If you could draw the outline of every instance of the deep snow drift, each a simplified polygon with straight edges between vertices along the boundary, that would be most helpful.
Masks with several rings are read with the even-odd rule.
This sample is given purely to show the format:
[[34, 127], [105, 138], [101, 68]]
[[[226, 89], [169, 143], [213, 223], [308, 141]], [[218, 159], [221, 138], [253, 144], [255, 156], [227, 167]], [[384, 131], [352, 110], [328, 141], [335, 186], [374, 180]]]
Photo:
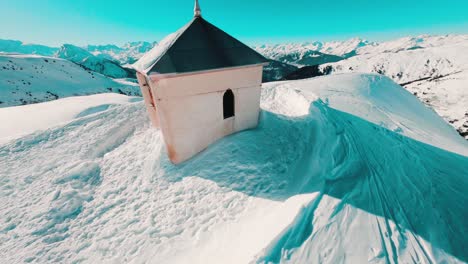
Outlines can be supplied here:
[[[467, 199], [468, 143], [431, 110], [402, 88], [384, 76], [351, 74], [330, 76], [300, 81], [267, 84], [263, 90], [261, 106], [264, 110], [259, 127], [224, 138], [193, 159], [179, 166], [172, 165], [166, 157], [160, 132], [151, 128], [142, 102], [125, 103], [106, 108], [91, 110], [69, 122], [0, 145], [0, 181], [0, 231], [0, 258], [8, 262], [67, 262], [234, 263], [265, 262], [280, 263], [444, 263], [467, 262]], [[66, 108], [73, 104], [71, 99], [61, 107]]]

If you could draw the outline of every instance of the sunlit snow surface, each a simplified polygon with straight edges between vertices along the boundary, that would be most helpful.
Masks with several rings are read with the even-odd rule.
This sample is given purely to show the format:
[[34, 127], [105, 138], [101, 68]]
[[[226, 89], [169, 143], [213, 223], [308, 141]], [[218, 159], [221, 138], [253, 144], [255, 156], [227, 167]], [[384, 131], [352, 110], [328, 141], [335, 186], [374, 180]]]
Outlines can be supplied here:
[[0, 144], [16, 138], [29, 134], [38, 130], [43, 130], [55, 126], [69, 122], [78, 117], [82, 117], [106, 110], [117, 105], [130, 102], [141, 101], [142, 97], [129, 97], [124, 95], [107, 93], [109, 94], [99, 94], [87, 96], [77, 96], [48, 102], [39, 104], [34, 104], [4, 108], [0, 108], [0, 122], [3, 126], [0, 132]]
[[142, 102], [130, 102], [86, 112], [87, 106], [78, 112], [89, 113], [72, 119], [69, 123], [58, 125], [0, 145], [0, 258], [7, 263], [85, 262], [180, 263], [368, 263], [454, 263], [467, 261], [467, 235], [468, 143], [432, 111], [386, 77], [375, 75], [346, 74], [292, 82], [265, 84], [262, 94], [260, 127], [224, 138], [191, 160], [179, 166], [171, 165], [166, 156], [160, 132], [151, 128]]

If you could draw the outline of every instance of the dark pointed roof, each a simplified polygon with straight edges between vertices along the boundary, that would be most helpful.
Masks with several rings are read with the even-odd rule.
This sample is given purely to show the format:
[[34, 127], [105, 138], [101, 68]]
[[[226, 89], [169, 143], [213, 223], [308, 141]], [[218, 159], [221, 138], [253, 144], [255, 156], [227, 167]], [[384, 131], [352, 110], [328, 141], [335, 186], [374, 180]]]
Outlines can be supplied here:
[[174, 34], [170, 35], [157, 46], [142, 57], [135, 65], [137, 69], [148, 74], [153, 72], [162, 73], [181, 73], [208, 70], [221, 68], [234, 67], [264, 63], [269, 61], [254, 50], [205, 20], [200, 16], [196, 16], [189, 23]]

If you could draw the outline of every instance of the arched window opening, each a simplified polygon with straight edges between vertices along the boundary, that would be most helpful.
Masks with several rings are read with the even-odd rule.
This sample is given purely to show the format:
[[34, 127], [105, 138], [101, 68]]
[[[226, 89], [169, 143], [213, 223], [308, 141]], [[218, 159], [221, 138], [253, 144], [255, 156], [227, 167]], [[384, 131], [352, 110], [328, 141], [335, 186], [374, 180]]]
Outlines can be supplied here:
[[224, 93], [223, 98], [223, 113], [224, 119], [230, 118], [231, 117], [235, 115], [234, 95], [231, 89], [229, 89]]

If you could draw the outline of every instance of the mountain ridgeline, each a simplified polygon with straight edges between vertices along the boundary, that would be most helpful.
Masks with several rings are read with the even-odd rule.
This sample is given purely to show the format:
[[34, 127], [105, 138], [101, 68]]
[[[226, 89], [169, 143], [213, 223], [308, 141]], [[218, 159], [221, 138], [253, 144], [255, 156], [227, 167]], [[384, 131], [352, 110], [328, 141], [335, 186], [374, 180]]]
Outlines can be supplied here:
[[[450, 35], [436, 36], [423, 35], [415, 37], [407, 37], [381, 43], [371, 42], [357, 38], [345, 41], [292, 43], [256, 46], [252, 47], [271, 61], [264, 67], [263, 82], [303, 79], [324, 75], [351, 72], [375, 73], [387, 76], [404, 87], [428, 106], [432, 108], [449, 123], [458, 130], [461, 135], [468, 139], [468, 92], [463, 86], [468, 80], [468, 59], [466, 51], [468, 47], [468, 35]], [[157, 42], [130, 42], [121, 46], [115, 45], [90, 45], [83, 47], [66, 44], [59, 48], [23, 43], [19, 41], [7, 40], [0, 40], [0, 53], [10, 53], [31, 54], [63, 58], [81, 66], [87, 71], [96, 72], [111, 78], [135, 78], [135, 73], [132, 64], [155, 46]]]
[[65, 59], [81, 66], [87, 70], [99, 73], [112, 78], [135, 78], [135, 71], [130, 65], [157, 44], [156, 42], [131, 42], [127, 43], [122, 46], [112, 45], [89, 45], [84, 47], [80, 47], [70, 44], [65, 44], [60, 47], [50, 47], [42, 45], [24, 43], [20, 41], [12, 40], [0, 40], [0, 54], [23, 54], [38, 55]]

